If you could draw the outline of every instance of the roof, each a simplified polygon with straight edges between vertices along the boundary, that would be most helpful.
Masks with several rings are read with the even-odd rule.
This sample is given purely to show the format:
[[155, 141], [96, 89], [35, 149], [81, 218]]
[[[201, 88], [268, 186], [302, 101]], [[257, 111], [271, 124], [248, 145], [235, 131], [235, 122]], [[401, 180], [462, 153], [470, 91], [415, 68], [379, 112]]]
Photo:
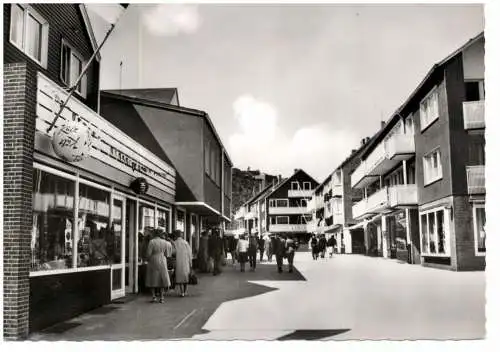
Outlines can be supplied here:
[[[87, 10], [84, 4], [80, 4], [78, 5], [84, 21], [86, 30], [89, 37], [94, 52], [96, 52], [99, 46], [98, 46], [91, 23]], [[96, 56], [96, 60], [99, 61], [102, 59], [99, 52]]]
[[291, 179], [300, 172], [302, 172], [315, 182], [318, 183], [315, 179], [302, 169], [298, 168], [300, 169], [295, 169], [294, 173], [288, 178], [283, 179], [283, 181], [281, 182], [268, 194], [265, 196], [269, 196], [281, 187], [288, 181]]
[[[111, 90], [107, 90], [106, 92], [114, 94], [124, 95], [129, 97], [149, 100], [153, 99], [158, 102], [161, 102], [167, 104], [179, 106], [178, 99], [178, 93], [177, 88], [151, 88], [149, 89], [129, 89]], [[175, 100], [176, 104], [171, 102]]]
[[[168, 104], [162, 101], [156, 101], [153, 93], [157, 88], [151, 88], [149, 89], [124, 90], [122, 91], [118, 90], [101, 90], [99, 93], [110, 98], [127, 101], [133, 103], [176, 112], [187, 114], [198, 117], [204, 118], [214, 134], [231, 166], [233, 166], [231, 159], [218, 134], [209, 116], [206, 112], [200, 110], [179, 106], [181, 105], [174, 105]], [[128, 91], [143, 92], [140, 94], [122, 94], [123, 91]], [[147, 99], [145, 96], [148, 91], [152, 94]], [[165, 88], [158, 88], [160, 90], [165, 90]]]
[[394, 113], [390, 119], [383, 128], [380, 129], [373, 137], [368, 144], [361, 156], [364, 160], [380, 141], [390, 130], [400, 118], [404, 119], [403, 113], [408, 106], [411, 105], [414, 100], [418, 95], [428, 81], [435, 77], [436, 74], [440, 72], [444, 65], [445, 65], [468, 47], [484, 37], [484, 32], [481, 32], [473, 38], [469, 39], [466, 43], [450, 54], [432, 67], [423, 79], [405, 101]]

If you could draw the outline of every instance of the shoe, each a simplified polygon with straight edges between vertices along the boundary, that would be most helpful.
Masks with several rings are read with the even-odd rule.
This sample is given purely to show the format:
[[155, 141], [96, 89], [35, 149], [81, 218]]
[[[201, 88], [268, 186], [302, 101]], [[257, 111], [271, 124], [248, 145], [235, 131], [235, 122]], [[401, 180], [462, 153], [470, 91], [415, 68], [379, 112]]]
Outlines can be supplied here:
[[157, 298], [155, 297], [153, 297], [150, 302], [152, 303], [156, 303], [157, 302]]
[[162, 298], [160, 298], [159, 303], [164, 303], [164, 299]]

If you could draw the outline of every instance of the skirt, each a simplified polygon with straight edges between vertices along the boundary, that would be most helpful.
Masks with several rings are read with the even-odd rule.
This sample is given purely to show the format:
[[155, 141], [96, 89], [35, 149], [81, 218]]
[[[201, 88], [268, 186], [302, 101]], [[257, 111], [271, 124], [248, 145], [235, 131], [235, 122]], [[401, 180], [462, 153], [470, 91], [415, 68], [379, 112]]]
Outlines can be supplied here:
[[246, 263], [248, 261], [247, 252], [240, 252], [238, 255], [238, 261], [241, 263]]

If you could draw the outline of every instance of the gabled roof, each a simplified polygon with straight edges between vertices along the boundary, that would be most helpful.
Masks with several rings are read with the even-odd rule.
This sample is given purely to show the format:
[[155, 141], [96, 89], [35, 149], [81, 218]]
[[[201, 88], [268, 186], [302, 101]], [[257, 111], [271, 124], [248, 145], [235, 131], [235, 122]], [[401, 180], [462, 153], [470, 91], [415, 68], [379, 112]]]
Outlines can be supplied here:
[[[85, 4], [80, 4], [78, 5], [84, 21], [86, 30], [90, 40], [93, 50], [93, 52], [97, 51], [98, 47], [98, 43], [97, 43], [91, 23]], [[102, 59], [99, 52], [96, 56], [96, 60], [99, 61]]]
[[293, 174], [288, 178], [286, 178], [274, 188], [273, 189], [270, 193], [265, 196], [268, 197], [271, 195], [280, 188], [287, 182], [290, 180], [299, 173], [302, 172], [312, 180], [317, 183], [318, 183], [315, 179], [302, 169], [295, 169]]
[[[109, 93], [127, 96], [133, 98], [137, 98], [141, 99], [152, 100], [163, 103], [171, 105], [179, 106], [178, 99], [178, 93], [177, 88], [152, 88], [148, 89], [131, 89], [109, 90], [105, 92]], [[177, 103], [173, 103], [174, 100]]]
[[479, 40], [484, 38], [484, 31], [467, 41], [466, 43], [450, 54], [431, 68], [424, 78], [401, 106], [397, 109], [385, 126], [374, 135], [368, 144], [361, 156], [364, 160], [380, 141], [401, 118], [404, 119], [404, 113], [408, 106], [411, 105], [414, 100], [419, 94], [425, 85], [439, 73], [440, 73], [445, 65], [470, 46]]
[[243, 206], [250, 204], [254, 202], [268, 191], [273, 185], [271, 184], [269, 185], [255, 195], [253, 196], [242, 205]]
[[[182, 113], [202, 118], [205, 120], [211, 129], [224, 152], [224, 154], [229, 162], [231, 167], [233, 166], [231, 159], [218, 134], [209, 116], [206, 112], [200, 110], [174, 105], [168, 104], [162, 101], [157, 101], [154, 96], [150, 95], [146, 97], [148, 91], [151, 95], [157, 88], [151, 88], [149, 89], [143, 89], [141, 96], [136, 96], [139, 94], [122, 94], [120, 90], [107, 90], [99, 92], [103, 95], [114, 99], [126, 101], [136, 104]], [[131, 90], [137, 92], [138, 90]]]

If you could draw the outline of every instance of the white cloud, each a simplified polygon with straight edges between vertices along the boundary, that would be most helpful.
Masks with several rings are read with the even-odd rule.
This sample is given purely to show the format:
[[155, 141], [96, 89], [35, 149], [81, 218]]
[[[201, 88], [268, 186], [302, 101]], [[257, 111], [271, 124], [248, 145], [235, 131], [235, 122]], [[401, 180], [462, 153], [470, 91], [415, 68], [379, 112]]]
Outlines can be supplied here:
[[233, 104], [234, 116], [241, 130], [231, 136], [229, 142], [230, 153], [237, 166], [244, 168], [248, 166], [273, 174], [281, 173], [285, 177], [290, 175], [295, 168], [301, 168], [320, 181], [333, 171], [350, 153], [352, 149], [358, 146], [359, 138], [356, 134], [348, 131], [334, 129], [330, 124], [321, 124], [305, 126], [297, 130], [291, 137], [284, 134], [280, 128], [279, 122], [286, 123], [286, 121], [279, 121], [277, 109], [267, 102], [261, 101], [249, 95], [245, 95], [238, 98]]
[[116, 23], [125, 9], [118, 4], [106, 4], [94, 3], [90, 3], [85, 5], [88, 10], [96, 14], [108, 23], [112, 24]]
[[142, 19], [151, 34], [161, 36], [175, 36], [181, 33], [191, 34], [197, 31], [201, 23], [201, 19], [199, 14], [197, 5], [177, 4], [159, 4], [152, 7], [148, 7], [143, 13]]

